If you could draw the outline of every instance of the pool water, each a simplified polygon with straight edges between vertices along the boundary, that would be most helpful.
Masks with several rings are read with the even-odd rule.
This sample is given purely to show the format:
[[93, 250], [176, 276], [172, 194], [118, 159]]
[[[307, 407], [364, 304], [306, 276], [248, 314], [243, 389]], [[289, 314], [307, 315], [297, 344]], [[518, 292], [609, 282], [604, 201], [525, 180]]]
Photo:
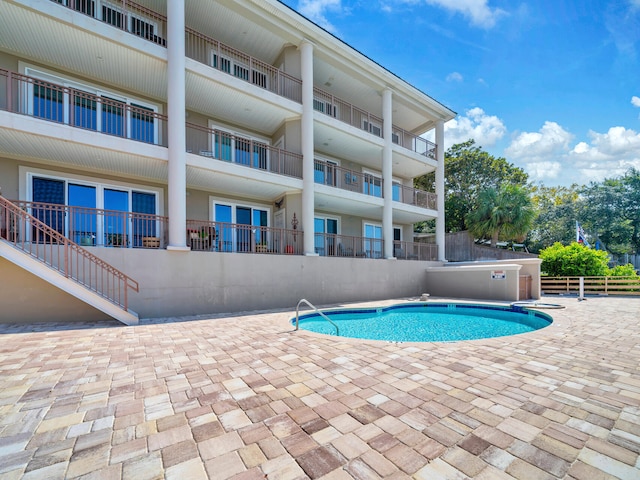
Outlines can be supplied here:
[[336, 326], [332, 324], [316, 312], [299, 316], [299, 328], [323, 334], [336, 335], [337, 325], [339, 337], [343, 337], [400, 342], [417, 342], [456, 341], [506, 336], [524, 333], [544, 328], [552, 323], [552, 317], [544, 313], [517, 306], [507, 306], [472, 304], [438, 303], [431, 302], [423, 304], [398, 305], [384, 308], [330, 310], [322, 311]]

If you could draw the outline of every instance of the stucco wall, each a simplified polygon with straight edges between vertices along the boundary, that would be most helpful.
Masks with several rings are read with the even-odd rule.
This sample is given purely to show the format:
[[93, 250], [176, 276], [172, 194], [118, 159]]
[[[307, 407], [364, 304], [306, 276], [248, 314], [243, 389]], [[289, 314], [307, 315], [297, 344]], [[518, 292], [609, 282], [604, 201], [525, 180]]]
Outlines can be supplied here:
[[59, 289], [3, 258], [0, 258], [0, 322], [7, 323], [25, 323], [63, 321], [92, 321], [113, 320], [101, 312]]
[[351, 301], [385, 299], [420, 295], [424, 289], [426, 262], [293, 256], [281, 255], [230, 254], [210, 252], [170, 252], [162, 250], [97, 249], [101, 258], [140, 282], [140, 293], [130, 295], [131, 308], [143, 318], [150, 317], [241, 311], [277, 308], [293, 308], [302, 297], [317, 305]]
[[456, 298], [466, 298], [511, 301], [518, 301], [520, 276], [531, 275], [531, 298], [540, 299], [540, 259], [508, 260], [503, 261], [454, 263], [441, 266], [428, 268], [425, 283], [425, 292], [435, 296], [444, 296]]

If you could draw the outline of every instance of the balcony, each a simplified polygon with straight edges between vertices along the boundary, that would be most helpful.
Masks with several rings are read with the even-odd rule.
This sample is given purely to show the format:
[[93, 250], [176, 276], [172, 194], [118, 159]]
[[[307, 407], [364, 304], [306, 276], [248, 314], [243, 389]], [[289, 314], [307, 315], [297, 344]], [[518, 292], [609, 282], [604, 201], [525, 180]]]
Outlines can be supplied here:
[[55, 84], [6, 70], [0, 69], [0, 109], [68, 126], [164, 147], [167, 147], [167, 117], [150, 109], [92, 94], [76, 89]]
[[302, 92], [302, 81], [268, 64], [191, 29], [186, 28], [186, 56], [194, 60], [228, 74], [256, 86], [301, 104]]
[[201, 156], [244, 166], [255, 169], [300, 179], [302, 178], [302, 155], [293, 153], [250, 139], [234, 135], [220, 130], [207, 128], [192, 124], [187, 124], [186, 131], [186, 139], [187, 151]]
[[[361, 109], [318, 88], [314, 88], [314, 95], [313, 106], [314, 110], [334, 118], [351, 126], [365, 131], [379, 138], [383, 138], [383, 119]], [[436, 144], [416, 135], [406, 131], [394, 125], [392, 128], [392, 142], [397, 145], [431, 159], [436, 160]]]
[[[376, 238], [360, 237], [350, 236], [338, 234], [315, 233], [315, 249], [317, 254], [321, 256], [351, 258], [361, 258], [382, 259], [384, 250], [384, 240]], [[437, 245], [432, 244], [398, 241], [394, 241], [394, 256], [401, 260], [437, 261]]]
[[[341, 167], [334, 163], [316, 159], [314, 163], [314, 183], [336, 188], [379, 198], [383, 198], [383, 186], [384, 182], [382, 178], [374, 175], [355, 171]], [[437, 210], [437, 194], [405, 186], [393, 181], [393, 200], [405, 204], [433, 210]]]
[[[295, 102], [301, 103], [302, 81], [254, 57], [190, 28], [185, 28], [185, 49], [187, 57], [253, 85]], [[154, 44], [166, 47], [167, 20], [165, 16], [150, 9], [129, 0], [116, 0], [99, 4], [94, 0], [50, 0], [54, 3], [95, 19], [113, 27], [144, 39]], [[356, 106], [318, 88], [314, 88], [314, 109], [382, 139], [382, 119]], [[395, 125], [392, 128], [392, 142], [401, 147], [431, 159], [436, 160], [436, 145]]]
[[[168, 243], [168, 217], [151, 214], [22, 201], [13, 201], [21, 210], [30, 214], [64, 237], [83, 247], [165, 249]], [[262, 226], [195, 220], [187, 220], [186, 241], [193, 251], [290, 255], [303, 255], [304, 232], [296, 229], [285, 229]], [[380, 239], [334, 234], [316, 233], [315, 238], [315, 250], [321, 256], [383, 259], [384, 241]], [[438, 247], [432, 244], [394, 241], [394, 253], [397, 258], [409, 260], [436, 260]], [[3, 236], [7, 238], [9, 234], [17, 241], [24, 243], [35, 242], [40, 238], [28, 229], [5, 228], [6, 221], [3, 225]]]

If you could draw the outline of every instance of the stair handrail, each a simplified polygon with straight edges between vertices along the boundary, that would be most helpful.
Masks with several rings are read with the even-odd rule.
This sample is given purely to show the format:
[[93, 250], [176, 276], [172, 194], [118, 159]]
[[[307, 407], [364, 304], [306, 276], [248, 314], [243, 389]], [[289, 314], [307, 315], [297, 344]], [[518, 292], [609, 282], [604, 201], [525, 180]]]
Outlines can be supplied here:
[[302, 303], [306, 304], [332, 325], [336, 328], [336, 335], [339, 336], [339, 327], [331, 320], [321, 311], [307, 300], [302, 298], [298, 303], [296, 307], [296, 319], [295, 330], [297, 331], [299, 328], [299, 308]]
[[[0, 238], [44, 264], [123, 309], [128, 311], [128, 291], [140, 292], [138, 282], [72, 241], [56, 230], [0, 195]], [[63, 248], [63, 254], [62, 261], [53, 262], [53, 249], [51, 248], [51, 258], [47, 260], [47, 247], [55, 246]], [[28, 226], [32, 227], [31, 236], [43, 241], [27, 241], [25, 234], [28, 230]], [[57, 255], [59, 260], [60, 255], [59, 248]], [[84, 260], [90, 263], [85, 266]]]

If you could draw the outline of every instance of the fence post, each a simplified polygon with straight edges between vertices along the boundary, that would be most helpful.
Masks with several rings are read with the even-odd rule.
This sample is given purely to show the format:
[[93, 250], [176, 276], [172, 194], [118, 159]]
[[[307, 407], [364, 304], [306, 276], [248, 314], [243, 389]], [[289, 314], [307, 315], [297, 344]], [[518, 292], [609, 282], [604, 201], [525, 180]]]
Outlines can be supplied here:
[[579, 296], [578, 300], [580, 301], [585, 300], [584, 295], [584, 277], [580, 277], [579, 280]]

